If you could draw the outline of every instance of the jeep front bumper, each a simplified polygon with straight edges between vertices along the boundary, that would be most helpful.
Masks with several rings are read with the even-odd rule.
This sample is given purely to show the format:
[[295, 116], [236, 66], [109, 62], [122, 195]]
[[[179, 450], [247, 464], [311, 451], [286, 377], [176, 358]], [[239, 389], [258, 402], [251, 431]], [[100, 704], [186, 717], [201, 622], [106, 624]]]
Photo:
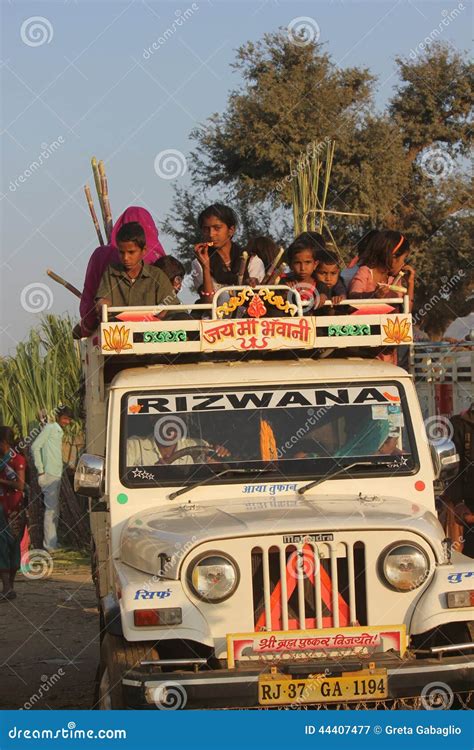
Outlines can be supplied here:
[[[123, 676], [122, 683], [126, 707], [132, 709], [158, 708], [156, 696], [169, 690], [178, 697], [174, 708], [197, 709], [235, 708], [259, 708], [259, 679], [263, 673], [261, 667], [247, 663], [245, 668], [198, 671], [175, 671], [163, 673], [152, 666], [143, 666], [129, 671]], [[414, 660], [378, 659], [375, 667], [387, 670], [388, 696], [382, 701], [375, 701], [379, 708], [387, 701], [387, 707], [393, 707], [390, 702], [401, 701], [400, 707], [410, 707], [410, 702], [420, 698], [426, 688], [434, 683], [446, 686], [449, 695], [464, 694], [474, 689], [474, 656], [468, 655], [439, 660], [435, 659]], [[293, 662], [279, 667], [280, 673], [302, 678], [312, 674], [322, 673], [327, 668], [331, 675], [338, 675], [334, 663], [318, 661], [310, 663], [300, 664]], [[293, 702], [293, 709], [310, 705], [316, 709], [319, 705], [336, 708], [342, 705], [355, 708], [359, 702], [370, 708], [371, 699], [312, 704]], [[337, 669], [346, 671], [366, 668], [367, 664], [350, 660], [341, 667], [341, 662]], [[269, 667], [265, 667], [265, 674], [269, 673]]]

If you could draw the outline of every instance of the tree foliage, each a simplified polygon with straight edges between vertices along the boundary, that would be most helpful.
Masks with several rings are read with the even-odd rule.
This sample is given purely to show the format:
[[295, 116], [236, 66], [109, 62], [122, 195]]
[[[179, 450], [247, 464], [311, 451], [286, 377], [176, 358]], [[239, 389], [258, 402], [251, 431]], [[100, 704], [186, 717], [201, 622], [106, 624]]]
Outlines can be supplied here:
[[[329, 138], [337, 140], [327, 208], [334, 211], [350, 211], [369, 215], [363, 220], [334, 215], [328, 221], [343, 253], [348, 256], [358, 237], [371, 227], [397, 228], [409, 237], [414, 250], [413, 260], [421, 272], [416, 294], [416, 305], [423, 305], [437, 283], [441, 261], [444, 275], [453, 276], [470, 249], [467, 227], [469, 215], [469, 188], [464, 161], [470, 145], [470, 104], [472, 97], [472, 66], [457, 52], [437, 42], [414, 60], [396, 59], [398, 82], [384, 112], [374, 110], [375, 79], [366, 68], [339, 68], [316, 41], [303, 46], [294, 45], [284, 31], [265, 35], [260, 42], [245, 44], [238, 50], [234, 67], [242, 79], [241, 86], [230, 94], [225, 112], [213, 115], [191, 134], [197, 144], [193, 155], [193, 181], [202, 193], [211, 189], [239, 203], [242, 215], [249, 213], [248, 226], [258, 215], [260, 225], [274, 227], [273, 218], [288, 210], [290, 203], [290, 164], [313, 143], [319, 143]], [[190, 242], [191, 217], [196, 215], [199, 202], [191, 192], [177, 192], [174, 213], [168, 218], [167, 230], [176, 236], [181, 248]], [[466, 276], [456, 295], [452, 294], [451, 318], [457, 315], [470, 278]], [[456, 233], [455, 247], [451, 235]]]

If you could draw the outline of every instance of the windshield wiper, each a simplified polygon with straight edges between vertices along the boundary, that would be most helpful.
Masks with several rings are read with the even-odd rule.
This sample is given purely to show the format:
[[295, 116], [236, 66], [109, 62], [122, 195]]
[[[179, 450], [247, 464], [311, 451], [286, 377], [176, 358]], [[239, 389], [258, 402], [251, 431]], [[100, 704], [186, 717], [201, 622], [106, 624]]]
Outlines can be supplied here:
[[332, 479], [346, 472], [351, 468], [363, 466], [378, 466], [380, 465], [385, 466], [391, 463], [392, 459], [382, 460], [375, 463], [372, 461], [357, 461], [340, 468], [336, 471], [323, 476], [314, 481], [300, 487], [297, 492], [302, 495], [308, 490], [330, 479]]
[[253, 469], [227, 468], [211, 476], [204, 479], [185, 486], [178, 490], [171, 493], [170, 492], [169, 499], [173, 500], [177, 497], [197, 487], [211, 483], [215, 480], [227, 474], [257, 474], [268, 473], [268, 469]]

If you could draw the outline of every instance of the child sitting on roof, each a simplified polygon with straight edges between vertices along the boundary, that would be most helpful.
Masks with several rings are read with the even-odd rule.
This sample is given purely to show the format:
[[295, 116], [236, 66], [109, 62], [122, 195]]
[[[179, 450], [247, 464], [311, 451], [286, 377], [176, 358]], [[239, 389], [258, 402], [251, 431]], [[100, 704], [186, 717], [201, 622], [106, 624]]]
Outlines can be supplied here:
[[104, 272], [99, 285], [96, 298], [97, 311], [100, 316], [103, 304], [113, 307], [169, 305], [175, 305], [180, 303], [167, 276], [158, 268], [148, 265], [144, 265], [144, 258], [147, 251], [145, 233], [141, 225], [136, 222], [130, 222], [122, 226], [117, 234], [116, 239], [121, 262], [110, 264]]
[[[338, 257], [328, 251], [324, 251], [324, 253], [320, 253], [317, 267], [314, 273], [316, 281], [316, 289], [319, 295], [319, 303], [318, 307], [322, 307], [327, 300], [331, 301], [333, 305], [337, 305], [347, 298], [347, 292], [345, 286], [340, 276], [340, 261]], [[324, 310], [335, 314], [327, 305]]]
[[410, 302], [410, 311], [413, 306], [415, 269], [406, 263], [410, 250], [409, 240], [399, 232], [388, 230], [373, 232], [365, 247], [363, 258], [363, 262], [350, 282], [349, 291], [349, 297], [354, 299], [369, 298], [400, 297], [407, 292]]
[[178, 259], [170, 255], [166, 255], [156, 260], [153, 265], [161, 270], [168, 278], [176, 294], [178, 294], [181, 290], [183, 281], [185, 274], [185, 267]]
[[304, 315], [311, 315], [329, 299], [335, 302], [339, 302], [346, 297], [345, 287], [339, 278], [339, 267], [337, 258], [328, 252], [322, 244], [317, 245], [310, 236], [317, 233], [303, 233], [288, 247], [287, 256], [291, 274], [282, 281], [289, 286], [296, 289], [301, 297]]

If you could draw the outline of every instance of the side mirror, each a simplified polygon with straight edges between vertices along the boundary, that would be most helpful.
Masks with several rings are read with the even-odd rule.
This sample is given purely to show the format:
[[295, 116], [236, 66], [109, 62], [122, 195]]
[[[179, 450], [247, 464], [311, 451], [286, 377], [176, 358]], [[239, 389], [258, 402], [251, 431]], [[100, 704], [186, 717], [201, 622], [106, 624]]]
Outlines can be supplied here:
[[98, 498], [102, 496], [103, 492], [103, 487], [105, 462], [103, 457], [91, 454], [82, 454], [77, 465], [74, 478], [74, 491], [79, 494], [93, 498]]
[[436, 478], [443, 479], [451, 479], [455, 477], [459, 470], [459, 465], [460, 461], [457, 452], [455, 444], [448, 438], [431, 443], [431, 449]]

